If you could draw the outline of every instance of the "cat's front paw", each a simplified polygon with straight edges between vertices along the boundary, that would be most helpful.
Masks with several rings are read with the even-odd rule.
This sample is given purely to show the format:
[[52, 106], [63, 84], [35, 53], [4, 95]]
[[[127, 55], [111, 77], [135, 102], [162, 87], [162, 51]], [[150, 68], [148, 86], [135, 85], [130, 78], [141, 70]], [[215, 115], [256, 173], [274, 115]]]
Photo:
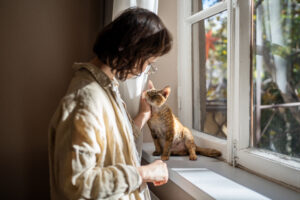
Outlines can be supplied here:
[[169, 156], [161, 156], [161, 160], [165, 161], [168, 160], [169, 160]]
[[190, 155], [189, 158], [191, 160], [197, 160], [197, 155]]
[[162, 153], [158, 151], [155, 151], [151, 154], [154, 156], [160, 156], [161, 154]]

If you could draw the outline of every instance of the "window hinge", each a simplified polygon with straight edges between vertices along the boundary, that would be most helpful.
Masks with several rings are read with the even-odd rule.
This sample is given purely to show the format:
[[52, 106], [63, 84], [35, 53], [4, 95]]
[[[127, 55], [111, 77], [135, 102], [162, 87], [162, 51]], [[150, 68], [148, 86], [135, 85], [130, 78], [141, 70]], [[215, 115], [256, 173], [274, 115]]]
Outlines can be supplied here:
[[233, 141], [233, 150], [232, 154], [233, 156], [232, 163], [233, 167], [236, 167], [237, 161], [238, 160], [237, 153], [237, 141], [235, 138]]

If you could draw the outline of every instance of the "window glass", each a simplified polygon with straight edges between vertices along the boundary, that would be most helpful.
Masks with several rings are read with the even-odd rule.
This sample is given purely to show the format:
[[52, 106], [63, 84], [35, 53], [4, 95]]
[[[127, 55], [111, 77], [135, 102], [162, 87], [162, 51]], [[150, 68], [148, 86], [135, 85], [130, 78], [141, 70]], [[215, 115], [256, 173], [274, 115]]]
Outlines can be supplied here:
[[208, 8], [220, 2], [222, 2], [222, 0], [192, 0], [192, 14], [196, 14], [195, 13]]
[[269, 150], [275, 152], [295, 157], [300, 158], [300, 27], [300, 0], [254, 0], [253, 27], [253, 34], [252, 65], [253, 73], [252, 78], [253, 104], [253, 141], [255, 147]]
[[193, 83], [193, 128], [199, 131], [222, 138], [226, 138], [227, 134], [227, 11], [218, 14], [204, 20], [198, 22], [192, 25], [192, 47]]

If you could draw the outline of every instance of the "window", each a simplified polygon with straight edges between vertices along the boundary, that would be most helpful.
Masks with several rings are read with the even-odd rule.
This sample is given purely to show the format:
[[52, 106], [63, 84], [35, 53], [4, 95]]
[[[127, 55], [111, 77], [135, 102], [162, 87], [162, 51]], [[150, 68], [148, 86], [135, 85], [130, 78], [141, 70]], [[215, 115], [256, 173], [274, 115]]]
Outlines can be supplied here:
[[178, 0], [178, 67], [178, 80], [179, 118], [185, 125], [191, 129], [195, 137], [196, 143], [205, 147], [213, 147], [222, 151], [224, 160], [234, 165], [238, 165], [300, 189], [300, 55], [300, 2], [295, 0]]
[[223, 0], [192, 0], [191, 5], [192, 13], [190, 14], [194, 14], [200, 11], [205, 10], [208, 8], [212, 7], [213, 6], [222, 1]]
[[253, 134], [254, 146], [293, 157], [300, 158], [300, 34], [300, 1], [272, 1], [268, 0], [260, 1], [256, 0], [254, 6], [253, 20], [254, 24], [253, 29], [254, 37], [252, 53], [253, 83], [252, 81], [253, 93], [253, 106], [254, 126], [253, 130], [255, 134]]
[[192, 93], [193, 97], [193, 128], [199, 131], [221, 138], [226, 139], [227, 133], [227, 11], [222, 12], [200, 21], [192, 24], [192, 51], [193, 89]]
[[[213, 146], [222, 151], [223, 157], [228, 160], [226, 156], [230, 156], [226, 139], [228, 131], [227, 124], [227, 108], [227, 99], [228, 95], [227, 88], [227, 73], [228, 57], [227, 53], [228, 35], [227, 31], [229, 26], [228, 19], [227, 2], [219, 0], [188, 0], [184, 1], [178, 1], [179, 13], [179, 39], [178, 48], [179, 58], [178, 62], [180, 67], [178, 69], [179, 75], [179, 88], [178, 92], [179, 106], [179, 117], [184, 124], [191, 129], [195, 137], [196, 142], [202, 146], [207, 147]], [[179, 41], [182, 37], [182, 42]]]

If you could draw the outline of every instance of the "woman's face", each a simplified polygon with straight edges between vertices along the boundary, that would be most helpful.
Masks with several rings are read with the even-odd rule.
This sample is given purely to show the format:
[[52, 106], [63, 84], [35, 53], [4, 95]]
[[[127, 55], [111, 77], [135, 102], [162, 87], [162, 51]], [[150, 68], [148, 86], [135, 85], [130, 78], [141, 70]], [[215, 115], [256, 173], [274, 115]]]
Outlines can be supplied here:
[[[157, 59], [157, 57], [150, 57], [144, 64], [142, 69], [142, 73], [143, 72], [146, 70], [147, 66], [156, 61]], [[135, 74], [140, 74], [139, 72], [135, 72], [137, 71], [135, 67], [135, 71], [132, 72], [136, 73], [134, 74], [128, 74], [127, 79], [133, 78], [137, 76]]]

